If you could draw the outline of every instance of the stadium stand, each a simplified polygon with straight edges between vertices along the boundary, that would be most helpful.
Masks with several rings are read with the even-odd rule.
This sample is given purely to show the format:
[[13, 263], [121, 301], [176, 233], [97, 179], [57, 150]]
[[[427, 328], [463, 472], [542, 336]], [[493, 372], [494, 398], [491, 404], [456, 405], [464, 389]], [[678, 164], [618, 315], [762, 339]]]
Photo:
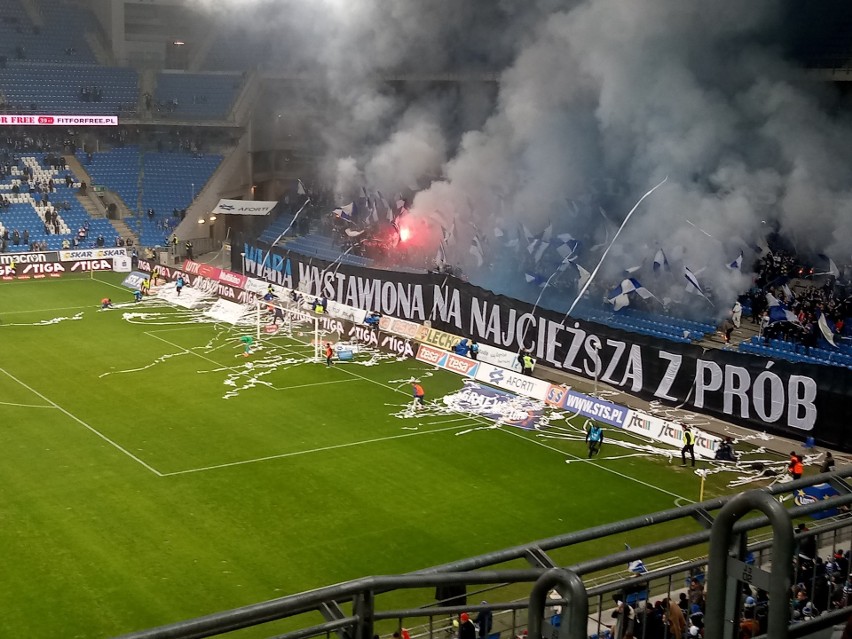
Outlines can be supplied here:
[[39, 4], [42, 24], [35, 25], [19, 0], [5, 0], [0, 9], [0, 55], [8, 62], [24, 61], [65, 64], [69, 63], [94, 65], [96, 61], [85, 40], [85, 33], [98, 28], [94, 17], [88, 9], [77, 4], [72, 4], [63, 0], [42, 0]]
[[56, 113], [65, 114], [84, 113], [88, 115], [125, 113], [135, 111], [138, 98], [138, 78], [136, 70], [124, 68], [111, 68], [76, 65], [60, 65], [40, 63], [24, 63], [0, 69], [0, 91], [5, 97], [6, 107], [32, 113]]
[[336, 245], [331, 238], [317, 234], [308, 234], [287, 241], [285, 247], [302, 255], [313, 257], [328, 261], [367, 267], [374, 265], [374, 261], [369, 258], [351, 254], [344, 254], [345, 250]]
[[242, 76], [235, 74], [199, 74], [177, 73], [160, 73], [157, 78], [155, 100], [161, 115], [199, 119], [222, 119], [226, 118], [242, 84]]
[[222, 155], [157, 152], [142, 152], [135, 145], [92, 154], [90, 162], [84, 152], [78, 152], [78, 159], [85, 167], [96, 184], [105, 186], [119, 195], [129, 210], [137, 212], [136, 226], [142, 246], [165, 245], [167, 239], [180, 219], [174, 216], [174, 211], [188, 208], [197, 193], [204, 187], [222, 160]]
[[[100, 236], [104, 246], [115, 246], [118, 234], [107, 219], [92, 219], [73, 195], [80, 186], [80, 182], [69, 169], [58, 171], [44, 165], [45, 154], [24, 154], [20, 160], [20, 166], [13, 164], [9, 175], [0, 182], [0, 194], [10, 205], [0, 208], [0, 234], [10, 233], [6, 243], [6, 250], [10, 252], [22, 252], [33, 250], [34, 243], [40, 243], [44, 249], [55, 250], [62, 248], [64, 240], [71, 244], [76, 236], [80, 247], [95, 247]], [[24, 167], [30, 167], [33, 175], [28, 187], [22, 180]], [[55, 190], [46, 194], [50, 201], [44, 203], [45, 196], [36, 190], [36, 186], [45, 191], [49, 191], [49, 180], [53, 180]], [[56, 212], [56, 226], [48, 221], [48, 212]], [[15, 244], [12, 235], [17, 229], [20, 243]], [[66, 186], [65, 176], [70, 176], [72, 180], [71, 186]], [[29, 242], [23, 240], [25, 231]], [[19, 193], [13, 193], [17, 185]], [[84, 229], [83, 237], [80, 233], [80, 229]]]
[[631, 332], [643, 334], [680, 343], [688, 343], [703, 339], [705, 335], [715, 331], [715, 327], [712, 323], [694, 321], [630, 308], [615, 312], [586, 303], [578, 305], [573, 314], [580, 318], [618, 328]]

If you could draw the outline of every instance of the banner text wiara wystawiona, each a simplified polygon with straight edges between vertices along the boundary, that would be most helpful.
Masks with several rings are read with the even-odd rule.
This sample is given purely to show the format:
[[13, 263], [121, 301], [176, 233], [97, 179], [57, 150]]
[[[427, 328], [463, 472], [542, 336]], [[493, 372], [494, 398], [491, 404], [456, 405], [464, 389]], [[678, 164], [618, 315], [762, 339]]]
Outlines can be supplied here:
[[514, 351], [529, 349], [541, 363], [600, 381], [637, 395], [717, 415], [753, 427], [776, 427], [786, 434], [817, 429], [823, 440], [844, 445], [845, 438], [833, 432], [836, 409], [831, 400], [839, 401], [837, 380], [843, 378], [852, 389], [852, 376], [846, 369], [830, 369], [830, 379], [826, 380], [824, 367], [773, 362], [735, 352], [711, 351], [617, 330], [600, 324], [576, 320], [563, 323], [561, 314], [534, 307], [524, 302], [501, 296], [445, 275], [433, 273], [406, 273], [335, 264], [298, 255], [273, 252], [269, 257], [262, 248], [245, 245], [245, 272], [300, 291], [310, 296], [324, 297], [352, 306], [418, 322], [428, 321], [437, 329]]

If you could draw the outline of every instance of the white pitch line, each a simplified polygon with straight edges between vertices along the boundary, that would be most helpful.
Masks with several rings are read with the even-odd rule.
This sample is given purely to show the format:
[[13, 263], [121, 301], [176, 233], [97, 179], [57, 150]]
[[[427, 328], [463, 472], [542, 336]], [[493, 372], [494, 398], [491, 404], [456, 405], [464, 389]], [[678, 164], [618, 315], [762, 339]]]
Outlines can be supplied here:
[[6, 402], [0, 401], [0, 405], [11, 406], [15, 407], [28, 408], [38, 408], [55, 409], [55, 406], [47, 405], [33, 405], [16, 403], [10, 402]]
[[70, 418], [78, 423], [145, 468], [156, 475], [161, 477], [164, 475], [125, 448], [82, 420], [22, 381], [1, 367], [0, 372], [1, 372]]
[[[645, 486], [673, 497], [694, 503], [692, 500], [672, 492], [666, 490], [660, 487], [638, 479], [625, 474], [597, 463], [592, 462], [589, 464], [600, 469]], [[501, 431], [529, 442], [556, 452], [564, 456], [573, 458], [578, 461], [589, 461], [538, 441], [528, 438], [512, 430], [506, 429], [498, 429]]]
[[123, 286], [116, 285], [106, 281], [92, 277], [91, 276], [91, 281], [97, 282], [101, 284], [104, 284], [123, 291], [127, 292], [131, 292], [131, 289]]
[[213, 465], [205, 467], [163, 473], [162, 476], [167, 477], [202, 472], [219, 469], [262, 462], [272, 460], [305, 455], [333, 450], [348, 448], [369, 444], [417, 436], [456, 430], [467, 427], [463, 425], [430, 430], [407, 433], [341, 444], [337, 444], [308, 450], [290, 452], [251, 459]]

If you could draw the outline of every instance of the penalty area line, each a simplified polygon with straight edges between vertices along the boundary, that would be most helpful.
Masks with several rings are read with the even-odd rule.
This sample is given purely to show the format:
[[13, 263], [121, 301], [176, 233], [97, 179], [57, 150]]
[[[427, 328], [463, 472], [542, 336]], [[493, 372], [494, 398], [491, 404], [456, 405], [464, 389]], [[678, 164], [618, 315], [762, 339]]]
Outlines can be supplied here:
[[90, 425], [68, 411], [4, 369], [0, 367], [0, 371], [8, 377], [47, 403], [103, 440], [154, 474], [162, 478], [163, 474], [122, 446]]
[[162, 473], [162, 476], [167, 477], [204, 472], [213, 470], [274, 460], [354, 447], [370, 444], [424, 435], [439, 433], [467, 428], [466, 424], [465, 425], [407, 433], [359, 441], [333, 445], [305, 450], [266, 456], [252, 459], [230, 462], [197, 468]]
[[16, 407], [23, 408], [51, 409], [55, 409], [57, 406], [49, 405], [35, 405], [25, 404], [10, 402], [0, 401], [0, 405]]

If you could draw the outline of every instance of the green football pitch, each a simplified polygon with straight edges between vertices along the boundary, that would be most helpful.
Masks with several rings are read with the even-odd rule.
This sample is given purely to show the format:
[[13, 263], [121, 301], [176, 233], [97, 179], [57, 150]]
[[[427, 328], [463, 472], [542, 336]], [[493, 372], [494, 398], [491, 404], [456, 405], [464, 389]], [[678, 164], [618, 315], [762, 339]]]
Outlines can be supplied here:
[[[412, 416], [407, 378], [420, 378], [432, 403], [462, 388], [460, 377], [391, 358], [327, 366], [310, 361], [309, 336], [274, 337], [248, 358], [243, 358], [240, 329], [201, 321], [191, 313], [149, 300], [135, 306], [117, 274], [86, 277], [0, 283], [0, 509], [4, 572], [0, 588], [2, 637], [109, 637], [367, 575], [405, 572], [697, 500], [700, 480], [690, 471], [657, 455], [627, 455], [608, 443], [598, 459], [587, 463], [582, 440], [541, 437], [542, 433], [493, 424], [474, 414], [429, 410]], [[593, 547], [598, 554], [649, 541], [641, 530], [629, 539], [609, 539]], [[725, 492], [723, 479], [710, 477], [707, 496]], [[672, 534], [698, 530], [689, 522], [678, 522], [666, 529]], [[586, 546], [557, 555], [565, 561], [590, 553]], [[98, 301], [109, 295], [120, 307], [101, 312]], [[240, 638], [264, 636], [270, 628], [239, 633]], [[578, 427], [555, 415], [550, 426]]]

